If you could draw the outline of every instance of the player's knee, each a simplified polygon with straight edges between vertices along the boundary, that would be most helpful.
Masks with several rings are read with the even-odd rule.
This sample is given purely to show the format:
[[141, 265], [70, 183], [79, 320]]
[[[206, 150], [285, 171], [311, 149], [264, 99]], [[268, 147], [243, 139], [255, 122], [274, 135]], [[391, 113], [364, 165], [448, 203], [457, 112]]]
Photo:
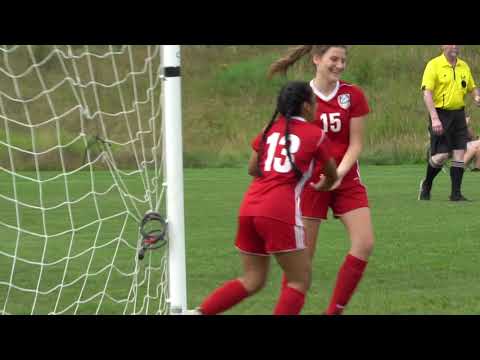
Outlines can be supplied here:
[[373, 234], [364, 234], [359, 236], [352, 240], [352, 253], [356, 256], [363, 259], [368, 259], [372, 255], [375, 246], [375, 242]]
[[309, 266], [305, 268], [304, 273], [304, 279], [303, 283], [304, 289], [304, 293], [306, 293], [310, 289], [312, 281], [312, 273], [311, 266]]
[[363, 242], [362, 240], [364, 250], [368, 255], [369, 256], [372, 254], [375, 246], [375, 243], [374, 236], [370, 234], [370, 235], [364, 237]]
[[266, 274], [263, 274], [254, 272], [250, 272], [246, 274], [245, 274], [241, 280], [250, 296], [260, 291], [265, 287], [267, 278]]
[[297, 290], [303, 293], [307, 293], [311, 287], [312, 277], [312, 272], [311, 267], [306, 264], [301, 270], [300, 268], [295, 275], [292, 275], [288, 282], [288, 286]]
[[437, 154], [431, 157], [430, 163], [436, 167], [442, 167], [447, 161], [449, 157], [449, 154], [447, 153], [443, 154]]

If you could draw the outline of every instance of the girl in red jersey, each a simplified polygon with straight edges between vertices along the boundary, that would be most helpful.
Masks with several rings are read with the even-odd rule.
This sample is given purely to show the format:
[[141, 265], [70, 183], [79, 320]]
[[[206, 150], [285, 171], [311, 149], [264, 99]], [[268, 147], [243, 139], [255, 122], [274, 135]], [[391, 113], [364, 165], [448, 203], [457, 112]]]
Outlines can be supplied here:
[[[374, 236], [366, 187], [361, 183], [358, 161], [363, 145], [365, 119], [370, 110], [367, 101], [360, 87], [339, 80], [345, 69], [347, 53], [345, 45], [304, 45], [292, 49], [285, 57], [272, 64], [269, 75], [272, 76], [277, 73], [285, 74], [289, 67], [307, 54], [312, 56], [316, 71], [316, 77], [309, 83], [317, 98], [317, 109], [314, 123], [323, 129], [330, 141], [332, 154], [338, 166], [337, 173], [339, 180], [326, 192], [315, 192], [307, 187], [302, 195], [302, 209], [309, 252], [313, 259], [320, 223], [327, 218], [328, 209], [331, 208], [334, 216], [342, 221], [349, 235], [351, 242], [351, 248], [340, 269], [333, 295], [325, 314], [330, 315], [341, 314], [351, 298], [361, 279], [374, 246]], [[315, 170], [313, 179], [323, 179], [319, 168]]]
[[302, 220], [300, 196], [316, 165], [322, 168], [325, 176], [321, 184], [307, 184], [315, 191], [320, 191], [331, 187], [337, 179], [335, 161], [330, 157], [327, 138], [320, 128], [309, 123], [313, 119], [315, 104], [313, 92], [308, 83], [293, 82], [286, 85], [281, 91], [277, 101], [277, 108], [270, 123], [252, 143], [253, 151], [249, 164], [249, 174], [255, 177], [245, 195], [240, 208], [236, 244], [241, 254], [245, 274], [238, 279], [227, 282], [206, 298], [197, 310], [199, 314], [210, 315], [222, 313], [263, 288], [269, 271], [270, 255], [274, 255], [289, 280], [283, 290], [274, 311], [276, 315], [298, 315], [304, 306], [305, 297], [310, 285], [311, 268], [309, 255], [306, 250], [304, 230]]

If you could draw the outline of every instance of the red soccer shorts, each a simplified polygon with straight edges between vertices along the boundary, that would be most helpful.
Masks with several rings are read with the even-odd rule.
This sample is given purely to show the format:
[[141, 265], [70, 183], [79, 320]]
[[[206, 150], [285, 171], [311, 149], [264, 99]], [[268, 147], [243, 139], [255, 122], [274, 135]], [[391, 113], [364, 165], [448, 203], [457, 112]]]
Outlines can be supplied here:
[[242, 216], [238, 218], [238, 228], [236, 242], [236, 246], [241, 252], [254, 255], [265, 256], [276, 253], [299, 251], [306, 248], [304, 228], [265, 217], [256, 217]]
[[302, 216], [306, 218], [319, 219], [327, 219], [328, 209], [332, 209], [334, 217], [340, 217], [351, 211], [369, 207], [368, 195], [365, 186], [357, 179], [355, 180], [345, 180], [338, 189], [330, 192], [319, 192], [307, 185], [302, 195], [301, 202]]

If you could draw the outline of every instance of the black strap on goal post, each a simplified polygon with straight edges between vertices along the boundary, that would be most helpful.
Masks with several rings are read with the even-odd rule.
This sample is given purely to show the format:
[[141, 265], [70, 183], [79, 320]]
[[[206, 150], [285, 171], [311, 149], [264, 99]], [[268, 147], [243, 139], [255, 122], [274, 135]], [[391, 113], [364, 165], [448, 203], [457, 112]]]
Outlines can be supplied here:
[[[140, 225], [140, 231], [142, 238], [141, 248], [139, 251], [138, 256], [139, 260], [143, 260], [145, 255], [146, 251], [158, 249], [166, 245], [167, 241], [166, 234], [167, 236], [167, 225], [165, 219], [159, 214], [154, 212], [150, 212], [145, 215]], [[153, 222], [157, 223], [155, 228], [147, 231], [147, 225], [151, 225]]]
[[173, 77], [180, 77], [181, 75], [181, 67], [165, 67], [164, 70], [164, 75], [166, 78]]

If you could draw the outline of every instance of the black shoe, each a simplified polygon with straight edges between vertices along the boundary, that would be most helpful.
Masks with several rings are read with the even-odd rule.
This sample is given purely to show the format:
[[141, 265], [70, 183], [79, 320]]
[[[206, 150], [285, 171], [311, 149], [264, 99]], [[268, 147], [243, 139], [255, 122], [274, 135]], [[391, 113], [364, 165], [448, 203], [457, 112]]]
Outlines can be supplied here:
[[429, 188], [424, 184], [425, 180], [422, 180], [420, 184], [419, 191], [418, 200], [430, 200], [431, 197], [430, 194], [431, 189]]
[[471, 172], [480, 172], [480, 169], [478, 168], [473, 168], [472, 167]]
[[461, 194], [454, 194], [456, 195], [451, 195], [450, 197], [450, 201], [455, 202], [466, 201], [470, 201]]

